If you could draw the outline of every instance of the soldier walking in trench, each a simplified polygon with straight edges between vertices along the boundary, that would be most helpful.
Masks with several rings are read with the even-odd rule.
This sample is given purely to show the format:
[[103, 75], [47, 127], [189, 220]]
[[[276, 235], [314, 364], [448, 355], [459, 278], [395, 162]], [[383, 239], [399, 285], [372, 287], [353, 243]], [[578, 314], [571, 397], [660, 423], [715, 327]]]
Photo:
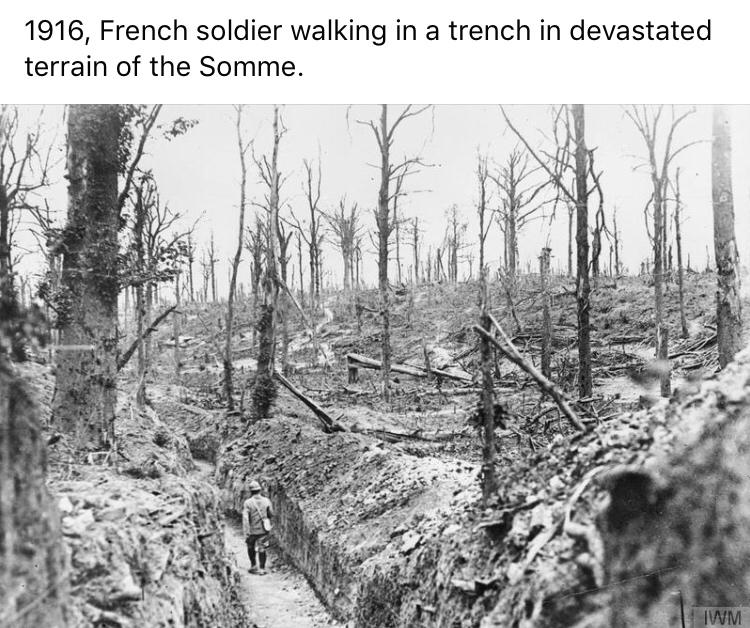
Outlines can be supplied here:
[[266, 564], [269, 533], [271, 529], [271, 520], [273, 516], [273, 508], [269, 499], [261, 495], [261, 487], [257, 481], [253, 480], [249, 485], [251, 496], [244, 502], [242, 512], [243, 528], [249, 559], [251, 564], [250, 573], [264, 575], [266, 574]]

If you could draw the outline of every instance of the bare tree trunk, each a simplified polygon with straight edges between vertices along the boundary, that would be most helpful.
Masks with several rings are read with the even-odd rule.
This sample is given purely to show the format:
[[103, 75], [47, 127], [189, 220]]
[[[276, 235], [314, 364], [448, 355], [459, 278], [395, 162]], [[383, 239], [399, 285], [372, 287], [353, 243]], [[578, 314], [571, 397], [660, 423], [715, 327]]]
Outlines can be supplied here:
[[540, 275], [543, 313], [541, 363], [542, 374], [548, 379], [551, 379], [551, 348], [552, 330], [550, 308], [550, 300], [548, 282], [551, 248], [543, 248], [540, 257]]
[[317, 309], [317, 300], [316, 296], [317, 292], [317, 281], [316, 283], [317, 273], [316, 251], [314, 245], [310, 243], [309, 248], [310, 283], [310, 305], [312, 314], [314, 315]]
[[663, 222], [664, 208], [663, 187], [660, 182], [654, 181], [654, 194], [653, 198], [654, 216], [654, 261], [653, 272], [655, 299], [656, 355], [660, 362], [660, 388], [662, 397], [668, 397], [671, 393], [668, 354], [668, 331], [664, 322], [663, 288], [664, 274], [664, 237]]
[[0, 625], [16, 628], [63, 628], [71, 622], [66, 610], [69, 592], [66, 552], [61, 533], [59, 516], [54, 500], [46, 489], [46, 464], [45, 437], [30, 393], [20, 380], [13, 376], [0, 356]]
[[319, 307], [321, 303], [321, 295], [323, 291], [323, 283], [322, 279], [323, 275], [323, 262], [319, 246], [316, 250], [316, 300]]
[[[136, 334], [138, 341], [136, 378], [137, 376], [136, 403], [137, 407], [143, 408], [146, 400], [145, 383], [147, 368], [145, 340], [144, 336], [146, 311], [144, 292], [144, 280], [139, 280], [135, 286]], [[133, 237], [137, 267], [145, 274], [146, 266], [144, 247], [144, 228], [146, 213], [140, 187], [136, 188], [137, 198], [136, 197]], [[126, 287], [126, 294], [129, 289]]]
[[192, 231], [188, 233], [187, 245], [188, 249], [188, 271], [189, 285], [189, 299], [191, 303], [195, 301], [194, 292], [194, 264], [195, 248], [193, 240]]
[[[151, 324], [154, 300], [154, 282], [147, 278], [144, 288], [144, 305], [143, 326], [146, 330]], [[153, 338], [148, 334], [144, 343], [144, 372], [147, 371], [153, 352]]]
[[361, 244], [358, 244], [355, 249], [355, 267], [356, 271], [355, 284], [358, 291], [360, 288], [361, 282], [360, 275], [362, 260], [361, 248]]
[[[306, 239], [309, 251], [310, 280], [309, 287], [311, 313], [313, 316], [319, 307], [321, 262], [320, 257], [320, 247], [322, 239], [320, 232], [320, 212], [318, 205], [321, 195], [322, 169], [320, 155], [317, 161], [317, 181], [313, 173], [312, 163], [305, 159], [304, 166], [306, 173], [306, 184], [303, 188], [307, 198], [310, 215], [309, 230], [309, 240]], [[301, 230], [303, 226], [299, 225]]]
[[677, 254], [678, 288], [681, 329], [683, 339], [689, 337], [686, 318], [684, 299], [684, 273], [682, 253], [681, 224], [681, 209], [680, 182], [680, 169], [677, 167], [675, 178], [675, 213], [674, 217], [675, 227], [675, 234]]
[[489, 176], [487, 164], [487, 158], [478, 154], [478, 161], [477, 174], [479, 193], [478, 209], [479, 225], [479, 270], [480, 280], [486, 280], [486, 272], [485, 247], [488, 230], [485, 226], [487, 210], [487, 183]]
[[[131, 289], [128, 285], [123, 291], [124, 304], [123, 311], [123, 325], [122, 329], [125, 336], [127, 336], [128, 332], [129, 321], [130, 299], [130, 295]], [[49, 314], [47, 316], [49, 319]]]
[[[395, 247], [398, 285], [402, 284], [402, 270], [400, 250], [400, 222], [401, 220], [398, 214], [398, 203], [399, 195], [398, 193], [394, 196], [393, 217], [393, 221], [395, 228]], [[401, 187], [403, 179], [401, 176], [397, 185], [397, 190]]]
[[[278, 311], [281, 322], [281, 356], [282, 372], [285, 376], [289, 374], [289, 345], [290, 341], [288, 320], [289, 310], [287, 299], [287, 293], [283, 291], [279, 294], [278, 301]], [[288, 264], [289, 258], [287, 252], [291, 238], [291, 234], [286, 238], [281, 228], [281, 223], [277, 223], [277, 231], [279, 238], [280, 251], [279, 260], [279, 272], [284, 285], [288, 285], [287, 281], [288, 275]]]
[[217, 288], [215, 268], [216, 261], [215, 254], [215, 249], [213, 231], [211, 234], [209, 254], [210, 254], [210, 261], [209, 259], [210, 266], [211, 288], [212, 298], [212, 302], [216, 303], [217, 295]]
[[118, 335], [117, 300], [119, 291], [117, 266], [119, 217], [117, 188], [119, 144], [121, 121], [118, 107], [111, 105], [73, 105], [69, 109], [67, 167], [69, 180], [67, 234], [61, 285], [70, 299], [58, 320], [61, 327], [52, 418], [62, 432], [68, 434], [77, 449], [100, 448], [110, 449], [113, 445], [116, 396], [116, 371]]
[[12, 307], [16, 300], [14, 281], [12, 270], [11, 244], [10, 241], [10, 203], [8, 197], [7, 191], [1, 180], [0, 182], [0, 307]]
[[414, 286], [418, 285], [420, 281], [419, 268], [420, 263], [419, 236], [419, 221], [418, 217], [415, 217], [412, 222], [413, 233], [412, 231], [413, 239], [413, 254], [414, 264], [413, 268]]
[[601, 251], [601, 232], [597, 225], [592, 232], [592, 245], [591, 268], [591, 273], [594, 278], [598, 278], [600, 274], [600, 260], [599, 262]]
[[584, 105], [572, 105], [571, 109], [574, 122], [576, 148], [575, 153], [576, 202], [577, 220], [576, 236], [577, 252], [577, 268], [576, 283], [578, 330], [579, 376], [579, 394], [583, 399], [592, 396], [593, 386], [591, 368], [590, 341], [590, 294], [589, 271], [588, 216], [588, 153], [585, 141], [585, 128]]
[[436, 280], [439, 282], [445, 279], [446, 277], [445, 271], [442, 259], [442, 252], [440, 248], [436, 248], [436, 265], [435, 270]]
[[731, 166], [731, 126], [728, 112], [724, 106], [713, 106], [712, 182], [712, 191], [714, 226], [714, 241], [717, 276], [717, 329], [720, 367], [725, 367], [742, 347], [742, 329], [739, 264], [735, 235]]
[[176, 311], [172, 314], [174, 345], [175, 380], [178, 385], [180, 381], [181, 365], [180, 346], [181, 324], [180, 316], [181, 318], [180, 307], [181, 302], [180, 291], [180, 274], [178, 271], [175, 276], [175, 281]]
[[568, 205], [568, 276], [573, 277], [573, 236], [574, 208], [572, 205]]
[[451, 282], [456, 283], [458, 282], [458, 265], [459, 237], [458, 229], [457, 208], [454, 206], [452, 214], [452, 226], [453, 236], [451, 240], [450, 259], [450, 271], [451, 277], [449, 278]]
[[390, 331], [390, 307], [388, 273], [389, 238], [391, 227], [389, 217], [389, 187], [391, 174], [390, 165], [390, 144], [388, 124], [388, 106], [382, 104], [380, 122], [381, 146], [381, 179], [378, 200], [377, 220], [378, 232], [378, 280], [380, 303], [381, 331], [381, 391], [383, 398], [386, 402], [390, 401], [390, 378], [391, 356]]
[[238, 242], [232, 264], [227, 305], [226, 324], [226, 336], [223, 360], [225, 394], [227, 401], [227, 407], [230, 412], [234, 410], [233, 363], [232, 355], [233, 349], [232, 335], [233, 331], [234, 309], [234, 304], [238, 272], [241, 260], [244, 234], [244, 224], [246, 201], [247, 167], [245, 158], [248, 147], [247, 143], [242, 140], [242, 105], [237, 105], [236, 110], [236, 130], [241, 172]]
[[304, 285], [303, 266], [302, 243], [301, 237], [298, 231], [297, 236], [298, 264], [299, 268], [300, 296], [300, 304], [303, 309], [305, 308], [305, 292]]
[[619, 277], [621, 275], [621, 271], [619, 254], [619, 250], [620, 246], [619, 239], [620, 235], [618, 230], [617, 221], [617, 214], [616, 209], [613, 216], [613, 226], [614, 230], [613, 234], [614, 244], [615, 268], [615, 275]]
[[508, 210], [508, 218], [506, 227], [507, 237], [507, 284], [506, 288], [507, 308], [511, 313], [516, 325], [516, 330], [520, 331], [521, 325], [516, 313], [515, 306], [517, 291], [517, 268], [518, 264], [517, 257], [517, 216], [515, 206], [515, 193], [513, 193]]
[[279, 109], [274, 105], [273, 136], [273, 150], [268, 172], [269, 198], [269, 212], [265, 275], [263, 283], [264, 287], [264, 298], [258, 325], [259, 341], [258, 367], [253, 395], [254, 414], [256, 419], [266, 419], [276, 395], [276, 389], [274, 377], [275, 365], [276, 323], [278, 295], [279, 288], [277, 275], [278, 247], [278, 237], [277, 230], [279, 206], [279, 188], [278, 155], [281, 135], [279, 128]]
[[[480, 355], [482, 375], [482, 415], [483, 419], [481, 428], [482, 442], [482, 490], [484, 502], [488, 503], [497, 490], [497, 482], [495, 466], [496, 451], [495, 444], [495, 413], [494, 396], [492, 346], [487, 338], [480, 337]], [[491, 334], [492, 326], [487, 311], [487, 284], [482, 273], [482, 304], [481, 325], [484, 330]]]

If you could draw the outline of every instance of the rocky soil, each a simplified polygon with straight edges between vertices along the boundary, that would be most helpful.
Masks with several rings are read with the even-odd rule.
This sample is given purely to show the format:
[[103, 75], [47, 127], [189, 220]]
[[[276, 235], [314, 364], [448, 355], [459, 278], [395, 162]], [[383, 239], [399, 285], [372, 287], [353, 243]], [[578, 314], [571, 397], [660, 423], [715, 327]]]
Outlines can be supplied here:
[[243, 607], [239, 602], [237, 572], [225, 553], [223, 533], [224, 524], [216, 491], [206, 484], [170, 475], [155, 479], [128, 479], [105, 470], [91, 470], [78, 474], [74, 478], [56, 477], [49, 488], [58, 496], [58, 506], [62, 514], [62, 530], [70, 551], [75, 620], [73, 625], [90, 626], [197, 628], [213, 627], [240, 628], [247, 625]]

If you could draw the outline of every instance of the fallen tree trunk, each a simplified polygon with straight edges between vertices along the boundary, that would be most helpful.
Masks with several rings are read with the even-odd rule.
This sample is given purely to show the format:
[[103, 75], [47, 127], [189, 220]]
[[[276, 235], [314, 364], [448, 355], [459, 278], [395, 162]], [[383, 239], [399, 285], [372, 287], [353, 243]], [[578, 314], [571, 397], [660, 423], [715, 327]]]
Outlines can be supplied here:
[[[346, 355], [349, 366], [353, 365], [362, 368], [376, 370], [382, 370], [382, 364], [380, 361], [363, 356], [359, 354], [351, 353]], [[407, 365], [392, 364], [390, 368], [391, 372], [422, 378], [428, 378], [428, 371], [424, 368]], [[455, 374], [439, 369], [431, 368], [431, 375], [462, 382], [473, 382], [472, 378], [467, 375]]]
[[480, 393], [482, 389], [475, 387], [463, 387], [459, 388], [449, 388], [421, 390], [412, 391], [419, 396], [423, 396], [440, 395], [448, 397], [449, 396], [456, 396], [471, 395]]
[[308, 397], [288, 380], [284, 375], [277, 371], [274, 374], [275, 379], [308, 407], [323, 424], [324, 428], [327, 433], [347, 431], [345, 427], [335, 420], [327, 413], [314, 401]]

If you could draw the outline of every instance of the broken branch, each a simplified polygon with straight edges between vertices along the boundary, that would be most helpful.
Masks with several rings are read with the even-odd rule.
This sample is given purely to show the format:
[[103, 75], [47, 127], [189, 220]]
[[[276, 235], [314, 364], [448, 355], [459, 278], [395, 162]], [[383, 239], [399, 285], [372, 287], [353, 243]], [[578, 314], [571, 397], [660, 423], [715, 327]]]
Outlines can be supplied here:
[[473, 331], [487, 339], [507, 358], [532, 377], [542, 391], [550, 395], [572, 426], [581, 431], [585, 432], [586, 428], [567, 402], [565, 393], [549, 380], [536, 370], [536, 368], [523, 358], [518, 352], [495, 318], [489, 313], [489, 319], [500, 334], [503, 339], [504, 343], [500, 342], [491, 334], [478, 325], [473, 326]]

